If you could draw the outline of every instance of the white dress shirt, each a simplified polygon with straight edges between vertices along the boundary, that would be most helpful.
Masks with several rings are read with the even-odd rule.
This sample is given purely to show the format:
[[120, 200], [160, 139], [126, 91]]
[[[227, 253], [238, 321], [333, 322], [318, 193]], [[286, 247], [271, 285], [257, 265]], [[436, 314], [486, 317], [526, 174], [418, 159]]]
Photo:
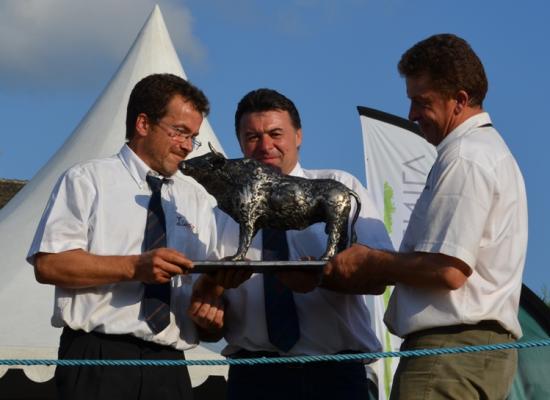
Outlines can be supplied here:
[[441, 289], [421, 289], [400, 284], [395, 287], [384, 320], [392, 332], [402, 337], [416, 331], [433, 327], [461, 324], [474, 324], [483, 320], [496, 320], [517, 338], [521, 337], [521, 329], [517, 317], [527, 242], [527, 208], [525, 187], [521, 173], [515, 160], [501, 137], [494, 128], [481, 126], [491, 123], [488, 113], [480, 113], [468, 119], [449, 134], [437, 147], [438, 156], [429, 175], [423, 192], [417, 201], [399, 251], [439, 253], [455, 257], [469, 265], [473, 272], [462, 287], [453, 291]]
[[[69, 169], [60, 179], [55, 187], [39, 225], [28, 255], [28, 261], [33, 264], [35, 253], [57, 253], [79, 248], [96, 255], [141, 255], [148, 207], [151, 191], [145, 179], [151, 169], [125, 144], [119, 154], [111, 157], [84, 162]], [[56, 327], [67, 326], [75, 330], [94, 331], [109, 334], [131, 334], [141, 339], [186, 350], [198, 343], [197, 333], [192, 322], [185, 314], [189, 301], [192, 279], [188, 276], [179, 276], [172, 279], [170, 325], [156, 336], [140, 317], [140, 304], [145, 286], [138, 281], [116, 283], [82, 289], [68, 289], [56, 287], [52, 325]], [[177, 172], [162, 188], [162, 204], [166, 218], [167, 246], [178, 250], [193, 260], [202, 260], [214, 257], [216, 230], [212, 198], [193, 180]]]
[[[304, 294], [294, 292], [294, 296], [300, 327], [300, 338], [288, 355], [304, 355], [331, 354], [350, 350], [363, 352], [380, 350], [380, 345], [371, 327], [371, 318], [363, 296], [342, 294], [316, 287], [312, 292]], [[240, 350], [278, 352], [269, 340], [266, 328], [263, 283], [263, 274], [254, 274], [251, 278], [236, 289], [226, 290], [225, 295], [227, 302], [225, 313], [226, 340], [228, 344], [221, 354], [230, 355]], [[365, 243], [377, 248], [392, 249], [391, 242], [377, 211], [366, 190], [353, 176], [343, 171], [331, 170], [303, 170], [298, 164], [290, 175], [308, 178], [331, 178], [341, 182], [359, 194], [362, 205], [356, 228], [359, 243]], [[320, 257], [326, 249], [327, 241], [324, 223], [317, 223], [301, 231], [287, 231], [290, 260], [297, 260], [305, 256]], [[238, 224], [225, 214], [218, 226], [222, 238], [219, 245], [221, 256], [229, 256], [236, 253], [238, 242]], [[260, 231], [255, 237], [246, 257], [251, 260], [261, 260], [262, 236]], [[350, 213], [350, 223], [355, 210], [355, 203]]]

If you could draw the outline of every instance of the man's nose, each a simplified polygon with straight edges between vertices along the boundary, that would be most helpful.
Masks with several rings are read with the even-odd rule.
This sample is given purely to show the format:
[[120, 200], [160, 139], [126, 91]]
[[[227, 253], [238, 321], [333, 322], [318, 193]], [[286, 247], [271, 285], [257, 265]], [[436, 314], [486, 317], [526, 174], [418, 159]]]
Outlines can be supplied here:
[[259, 147], [263, 150], [268, 150], [272, 148], [273, 146], [273, 140], [269, 134], [262, 134], [260, 138], [260, 140]]
[[193, 149], [193, 143], [192, 139], [189, 138], [189, 139], [179, 142], [179, 144], [180, 148], [186, 150], [189, 154]]

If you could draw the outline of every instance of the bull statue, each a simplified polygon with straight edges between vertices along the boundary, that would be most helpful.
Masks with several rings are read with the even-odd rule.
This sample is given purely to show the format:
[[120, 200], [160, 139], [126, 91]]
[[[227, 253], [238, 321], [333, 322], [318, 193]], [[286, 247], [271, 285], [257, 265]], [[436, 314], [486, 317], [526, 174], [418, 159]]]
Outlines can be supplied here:
[[327, 260], [348, 246], [348, 220], [351, 207], [351, 196], [357, 201], [356, 211], [353, 217], [351, 231], [351, 244], [356, 241], [355, 225], [361, 206], [358, 195], [342, 183], [331, 179], [312, 179], [283, 175], [275, 168], [252, 159], [228, 159], [209, 144], [211, 152], [179, 163], [179, 168], [182, 173], [193, 178], [205, 188], [217, 201], [218, 207], [234, 219], [239, 225], [239, 243], [237, 253], [228, 259], [235, 261], [243, 260], [256, 233], [263, 228], [302, 230], [317, 222], [325, 222], [325, 231], [328, 236], [327, 248], [320, 259]]

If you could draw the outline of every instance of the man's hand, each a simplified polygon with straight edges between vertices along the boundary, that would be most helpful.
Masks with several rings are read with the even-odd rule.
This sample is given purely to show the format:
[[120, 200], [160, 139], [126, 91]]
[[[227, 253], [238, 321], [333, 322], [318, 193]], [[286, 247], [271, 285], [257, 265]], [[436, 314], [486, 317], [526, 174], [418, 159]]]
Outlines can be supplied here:
[[210, 341], [217, 341], [223, 336], [224, 316], [224, 305], [222, 297], [224, 288], [216, 283], [208, 274], [202, 274], [194, 285], [189, 307], [187, 313], [199, 329], [199, 335], [201, 340]]
[[159, 248], [144, 253], [139, 256], [134, 266], [134, 270], [133, 279], [152, 284], [168, 283], [173, 276], [181, 274], [187, 274], [193, 267], [192, 262], [185, 256], [181, 253], [173, 249], [167, 248]]
[[293, 291], [301, 293], [306, 293], [310, 292], [320, 285], [322, 274], [323, 273], [315, 271], [280, 271], [275, 273], [276, 277], [286, 286]]
[[[242, 283], [250, 278], [253, 272], [248, 270], [241, 269], [225, 268], [221, 268], [216, 271], [208, 274], [212, 281], [216, 283], [226, 289], [230, 289], [238, 287]], [[231, 256], [230, 256], [224, 258], [221, 260], [230, 261]]]
[[321, 287], [345, 293], [379, 294], [383, 293], [385, 285], [394, 285], [398, 283], [418, 288], [449, 290], [457, 290], [463, 286], [473, 271], [467, 264], [458, 258], [438, 253], [415, 252], [411, 253], [397, 253], [373, 249], [363, 245], [355, 244], [333, 257], [325, 267]]
[[[306, 293], [310, 292], [320, 285], [322, 276], [322, 272], [310, 271], [304, 270], [306, 271], [280, 271], [275, 273], [278, 280], [294, 292], [302, 293]], [[313, 261], [317, 258], [310, 256], [300, 257], [300, 261]]]
[[169, 281], [172, 276], [187, 273], [192, 267], [192, 262], [176, 250], [165, 248], [160, 248], [138, 255], [126, 255], [122, 256], [104, 255], [95, 255], [81, 249], [68, 250], [58, 253], [38, 253], [35, 258], [35, 273], [37, 281], [41, 283], [52, 284], [65, 288], [74, 289], [92, 287], [119, 282], [132, 281], [139, 281], [147, 283], [164, 283]]
[[252, 274], [252, 271], [245, 270], [241, 269], [232, 269], [220, 269], [213, 273], [208, 274], [211, 279], [216, 283], [226, 289], [230, 289], [235, 288], [250, 278]]
[[324, 268], [321, 287], [344, 293], [357, 294], [379, 294], [383, 293], [386, 285], [379, 280], [377, 264], [369, 264], [369, 258], [370, 254], [373, 250], [367, 246], [355, 244], [349, 248], [334, 256], [327, 264]]

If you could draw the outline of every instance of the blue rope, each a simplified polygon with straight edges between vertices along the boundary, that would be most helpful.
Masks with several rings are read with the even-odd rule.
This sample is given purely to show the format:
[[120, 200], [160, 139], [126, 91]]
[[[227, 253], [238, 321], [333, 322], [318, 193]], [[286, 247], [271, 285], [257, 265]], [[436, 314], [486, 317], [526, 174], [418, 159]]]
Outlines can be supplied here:
[[65, 359], [61, 360], [49, 359], [0, 359], [0, 365], [44, 365], [49, 366], [53, 365], [64, 366], [128, 366], [202, 366], [239, 365], [273, 364], [290, 363], [306, 363], [324, 361], [348, 361], [397, 357], [405, 357], [428, 356], [498, 350], [521, 349], [550, 346], [550, 338], [541, 340], [487, 345], [458, 347], [402, 351], [327, 355], [283, 357], [266, 358], [268, 357], [239, 359], [197, 360], [76, 360]]

